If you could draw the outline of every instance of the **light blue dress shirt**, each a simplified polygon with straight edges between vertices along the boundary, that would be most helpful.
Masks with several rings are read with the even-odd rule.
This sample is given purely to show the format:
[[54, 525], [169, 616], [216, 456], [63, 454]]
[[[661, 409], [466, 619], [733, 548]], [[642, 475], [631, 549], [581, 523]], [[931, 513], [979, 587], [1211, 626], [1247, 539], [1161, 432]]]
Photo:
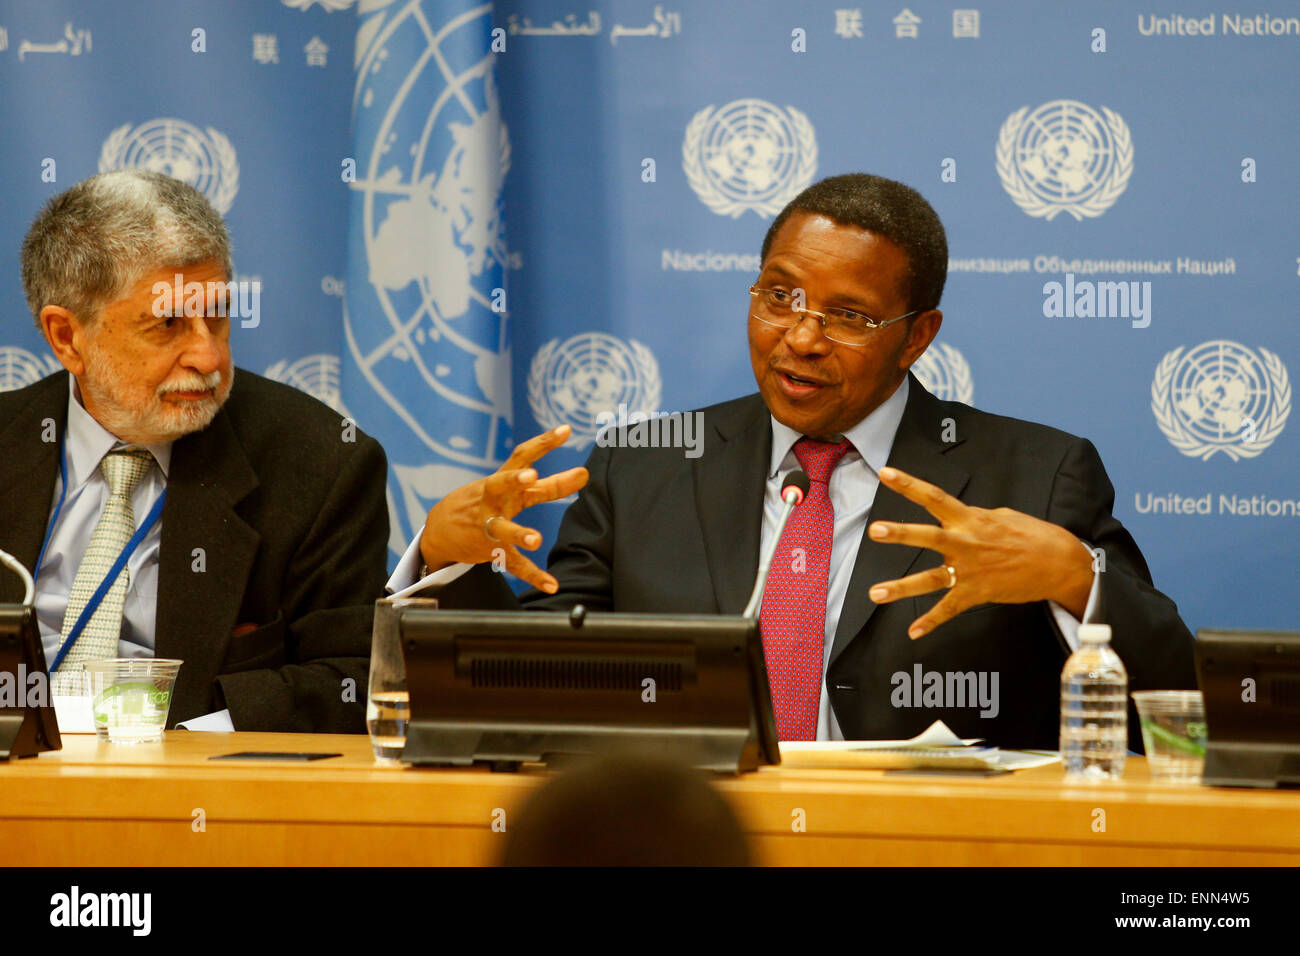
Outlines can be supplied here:
[[[47, 663], [51, 666], [61, 645], [63, 620], [73, 582], [109, 494], [109, 485], [98, 465], [107, 452], [127, 445], [106, 430], [81, 406], [77, 384], [72, 378], [69, 391], [67, 425], [62, 451], [66, 461], [68, 489], [53, 528], [47, 527], [49, 538], [41, 566], [37, 569], [35, 607]], [[119, 657], [152, 657], [155, 646], [155, 628], [161, 520], [157, 521], [128, 561], [129, 586], [124, 603], [124, 616], [118, 647]], [[172, 444], [143, 445], [156, 459], [132, 492], [131, 503], [138, 528], [166, 486]], [[62, 477], [57, 481], [49, 510], [52, 519], [62, 489]]]

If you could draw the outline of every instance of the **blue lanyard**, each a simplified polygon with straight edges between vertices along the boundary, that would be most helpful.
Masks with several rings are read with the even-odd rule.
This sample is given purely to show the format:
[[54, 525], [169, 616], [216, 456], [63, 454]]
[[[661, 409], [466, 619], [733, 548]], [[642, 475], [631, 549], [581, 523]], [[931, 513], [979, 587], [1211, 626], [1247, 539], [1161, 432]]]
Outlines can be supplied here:
[[[88, 601], [49, 668], [50, 673], [57, 670], [111, 587], [132, 555], [160, 517], [163, 509], [166, 493], [165, 488], [150, 510], [145, 520], [128, 541], [106, 575]], [[66, 452], [60, 448], [60, 469], [61, 485], [59, 498], [50, 521], [39, 555], [36, 569], [38, 576], [48, 546], [65, 500], [68, 485], [66, 461]]]
[[43, 563], [44, 557], [65, 500], [68, 483], [65, 450], [60, 444], [60, 491], [58, 500], [48, 526], [39, 554], [34, 574], [34, 578], [38, 576]]

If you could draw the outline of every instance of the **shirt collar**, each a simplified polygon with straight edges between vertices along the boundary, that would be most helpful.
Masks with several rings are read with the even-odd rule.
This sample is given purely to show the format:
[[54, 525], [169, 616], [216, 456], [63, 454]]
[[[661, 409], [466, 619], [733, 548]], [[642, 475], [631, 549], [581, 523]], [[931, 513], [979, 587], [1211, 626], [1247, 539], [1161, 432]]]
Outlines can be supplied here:
[[77, 488], [94, 474], [104, 456], [115, 448], [142, 447], [151, 452], [165, 479], [168, 474], [172, 447], [172, 442], [130, 446], [106, 430], [82, 405], [79, 398], [79, 386], [75, 378], [69, 374], [70, 381], [65, 446], [65, 453], [68, 466], [68, 489]]
[[[876, 473], [885, 466], [906, 405], [910, 387], [906, 375], [897, 389], [872, 412], [844, 433], [872, 471]], [[775, 478], [794, 445], [804, 435], [771, 417], [773, 440], [768, 479]]]

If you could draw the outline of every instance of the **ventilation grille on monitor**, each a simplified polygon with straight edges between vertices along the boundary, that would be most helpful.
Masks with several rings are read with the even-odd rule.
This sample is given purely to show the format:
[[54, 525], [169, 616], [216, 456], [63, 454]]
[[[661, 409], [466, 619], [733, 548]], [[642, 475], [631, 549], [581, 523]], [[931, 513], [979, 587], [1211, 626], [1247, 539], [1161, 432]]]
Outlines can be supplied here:
[[646, 677], [654, 680], [655, 691], [680, 691], [682, 684], [682, 667], [681, 663], [592, 658], [544, 657], [528, 659], [506, 656], [500, 657], [485, 655], [473, 657], [469, 662], [471, 683], [474, 688], [642, 691]]

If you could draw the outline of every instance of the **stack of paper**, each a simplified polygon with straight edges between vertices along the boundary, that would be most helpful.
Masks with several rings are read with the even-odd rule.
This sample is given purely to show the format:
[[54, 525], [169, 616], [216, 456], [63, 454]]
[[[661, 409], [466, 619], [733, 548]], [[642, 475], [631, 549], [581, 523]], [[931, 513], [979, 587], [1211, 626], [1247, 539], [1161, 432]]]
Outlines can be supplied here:
[[851, 769], [909, 769], [971, 771], [1009, 771], [1046, 765], [1060, 760], [1056, 753], [1001, 750], [995, 747], [981, 747], [982, 738], [960, 739], [941, 721], [936, 721], [921, 734], [908, 740], [830, 741], [780, 741], [782, 764], [788, 767], [844, 768]]

